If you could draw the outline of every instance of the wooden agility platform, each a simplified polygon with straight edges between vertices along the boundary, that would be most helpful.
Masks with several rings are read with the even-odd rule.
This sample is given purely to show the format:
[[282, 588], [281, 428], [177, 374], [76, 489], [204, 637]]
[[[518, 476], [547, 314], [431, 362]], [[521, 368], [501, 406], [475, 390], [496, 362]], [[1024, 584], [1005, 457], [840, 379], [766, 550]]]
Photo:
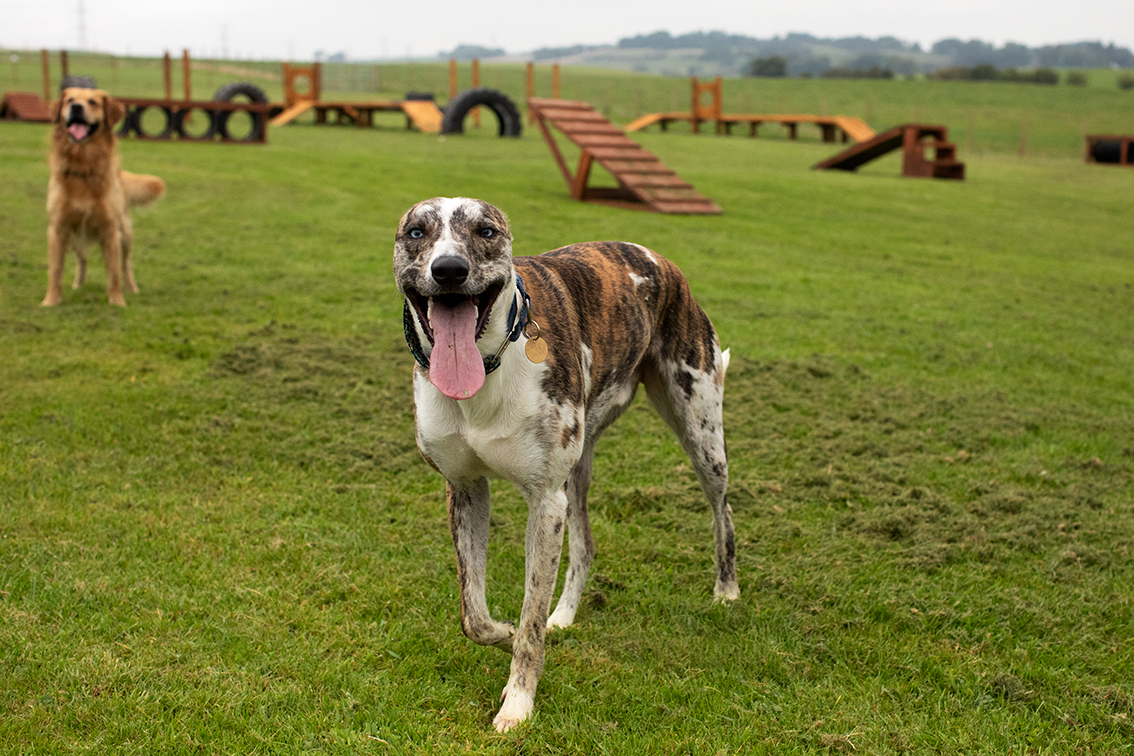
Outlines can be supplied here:
[[[965, 164], [956, 160], [956, 146], [947, 140], [947, 129], [943, 125], [903, 124], [876, 135], [873, 139], [861, 142], [812, 167], [817, 170], [833, 169], [851, 171], [898, 148], [903, 149], [903, 177], [927, 177], [963, 180], [965, 175]], [[933, 159], [926, 159], [926, 149], [934, 149]]]
[[[720, 214], [721, 208], [668, 168], [654, 155], [630, 139], [586, 102], [530, 97], [527, 102], [567, 184], [572, 198], [581, 201], [654, 211], [669, 214]], [[557, 129], [581, 151], [578, 167], [573, 174], [554, 138], [551, 127]], [[588, 183], [592, 166], [596, 162], [618, 180], [619, 187], [589, 187]]]
[[24, 92], [7, 92], [0, 102], [0, 120], [45, 123], [49, 122], [53, 119], [48, 104], [36, 94]]
[[797, 139], [799, 123], [813, 124], [821, 128], [823, 142], [835, 142], [840, 134], [843, 142], [851, 141], [860, 142], [868, 140], [875, 136], [875, 131], [866, 123], [859, 118], [839, 115], [827, 116], [804, 114], [723, 114], [721, 76], [707, 83], [691, 77], [691, 108], [689, 112], [668, 112], [647, 114], [633, 121], [624, 128], [626, 132], [638, 131], [657, 123], [664, 132], [671, 122], [690, 122], [693, 133], [699, 133], [701, 123], [713, 123], [717, 134], [730, 135], [733, 126], [744, 123], [749, 127], [749, 137], [756, 137], [759, 126], [765, 123], [777, 123], [787, 127], [790, 139]]
[[[269, 124], [273, 126], [285, 125], [309, 111], [314, 110], [316, 124], [351, 124], [359, 126], [373, 126], [375, 112], [401, 112], [406, 115], [408, 129], [411, 125], [426, 133], [441, 133], [443, 113], [432, 100], [337, 102], [321, 101], [321, 67], [318, 63], [308, 67], [293, 66], [283, 62], [283, 79], [285, 95], [285, 104], [271, 108], [275, 114]], [[300, 92], [296, 82], [307, 82], [306, 92]]]

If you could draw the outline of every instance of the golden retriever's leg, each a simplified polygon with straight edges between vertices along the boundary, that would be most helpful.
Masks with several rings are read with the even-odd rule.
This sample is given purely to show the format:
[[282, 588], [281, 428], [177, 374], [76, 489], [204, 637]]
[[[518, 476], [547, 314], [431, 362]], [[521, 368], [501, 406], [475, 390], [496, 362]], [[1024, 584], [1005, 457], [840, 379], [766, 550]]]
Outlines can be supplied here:
[[122, 290], [122, 234], [120, 228], [117, 224], [107, 223], [99, 237], [108, 281], [107, 282], [108, 302], [113, 305], [125, 306], [125, 301]]
[[87, 267], [87, 261], [85, 245], [84, 243], [75, 244], [75, 250], [77, 258], [77, 263], [74, 280], [73, 279], [72, 289], [79, 289], [85, 282]]
[[134, 277], [131, 254], [132, 248], [132, 223], [128, 217], [123, 224], [122, 235], [122, 264], [125, 283], [128, 289], [133, 293], [139, 293], [139, 288]]
[[48, 288], [41, 306], [51, 306], [58, 305], [62, 300], [62, 277], [66, 250], [71, 238], [71, 232], [69, 228], [52, 223], [48, 227]]

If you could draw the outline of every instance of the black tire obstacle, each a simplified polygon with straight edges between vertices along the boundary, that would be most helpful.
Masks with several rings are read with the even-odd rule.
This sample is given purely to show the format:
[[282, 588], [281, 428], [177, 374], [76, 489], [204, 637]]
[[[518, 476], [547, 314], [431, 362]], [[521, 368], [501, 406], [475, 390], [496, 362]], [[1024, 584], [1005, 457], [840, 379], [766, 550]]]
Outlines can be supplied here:
[[[256, 104], [268, 104], [269, 100], [264, 91], [257, 86], [248, 82], [231, 82], [218, 88], [214, 94], [213, 100], [217, 102], [238, 102], [243, 99]], [[216, 124], [216, 129], [222, 140], [231, 141], [262, 141], [264, 132], [266, 118], [265, 113], [249, 112], [252, 124], [249, 133], [242, 138], [233, 137], [229, 131], [229, 119], [234, 111], [223, 110], [217, 111]]]
[[494, 113], [499, 123], [499, 137], [521, 137], [522, 119], [515, 105], [510, 98], [497, 90], [485, 88], [465, 90], [452, 99], [445, 108], [440, 134], [463, 134], [463, 122], [469, 111], [478, 106], [485, 106]]

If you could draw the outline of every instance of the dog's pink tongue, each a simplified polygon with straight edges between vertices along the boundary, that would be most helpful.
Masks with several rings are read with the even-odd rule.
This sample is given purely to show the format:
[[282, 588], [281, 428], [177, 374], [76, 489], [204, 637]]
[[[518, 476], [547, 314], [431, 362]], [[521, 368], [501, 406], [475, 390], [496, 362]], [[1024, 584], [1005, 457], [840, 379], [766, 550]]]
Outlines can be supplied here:
[[458, 400], [472, 397], [482, 386], [485, 380], [484, 363], [475, 342], [477, 314], [477, 308], [472, 302], [467, 300], [452, 309], [434, 301], [430, 302], [429, 313], [430, 323], [434, 337], [434, 343], [430, 358], [429, 378], [431, 383], [446, 396]]
[[89, 127], [85, 124], [79, 123], [75, 123], [68, 126], [67, 130], [75, 140], [80, 141], [88, 135]]

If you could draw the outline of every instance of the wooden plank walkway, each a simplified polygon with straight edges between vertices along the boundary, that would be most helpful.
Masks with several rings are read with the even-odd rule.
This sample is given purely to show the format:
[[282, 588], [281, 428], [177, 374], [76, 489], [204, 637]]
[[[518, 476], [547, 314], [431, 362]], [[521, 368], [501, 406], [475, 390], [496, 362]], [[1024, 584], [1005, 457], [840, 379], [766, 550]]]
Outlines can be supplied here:
[[[654, 155], [627, 137], [623, 131], [609, 122], [587, 102], [540, 98], [529, 98], [527, 102], [567, 184], [573, 199], [602, 204], [651, 210], [672, 214], [720, 214], [721, 208], [666, 166]], [[558, 130], [581, 151], [577, 169], [572, 173], [554, 138], [552, 127]], [[618, 180], [618, 187], [588, 187], [591, 169], [596, 162]]]
[[[872, 139], [857, 144], [813, 166], [817, 170], [827, 170], [831, 169], [851, 171], [896, 149], [903, 149], [903, 177], [929, 177], [964, 180], [965, 164], [956, 160], [956, 146], [948, 141], [946, 127], [938, 125], [914, 124], [901, 124], [877, 135]], [[929, 147], [934, 150], [934, 159], [926, 159], [925, 152]]]
[[[732, 127], [739, 124], [749, 125], [749, 136], [755, 137], [759, 126], [765, 123], [777, 123], [787, 127], [791, 139], [797, 139], [797, 126], [801, 123], [813, 124], [821, 128], [824, 142], [836, 142], [838, 131], [842, 132], [844, 142], [851, 140], [859, 142], [873, 138], [875, 131], [861, 119], [847, 116], [820, 116], [809, 114], [723, 114], [709, 119], [699, 117], [698, 121], [715, 121], [717, 134], [731, 134]], [[680, 121], [693, 122], [695, 117], [689, 112], [649, 113], [629, 123], [625, 128], [627, 133], [641, 130], [658, 123], [664, 132], [670, 122]]]
[[310, 110], [314, 110], [316, 124], [352, 124], [360, 126], [372, 126], [374, 112], [403, 112], [407, 119], [407, 127], [412, 125], [425, 133], [440, 133], [443, 114], [434, 101], [427, 100], [353, 102], [328, 102], [309, 100], [300, 100], [290, 106], [283, 108], [270, 122], [270, 126], [279, 126], [289, 123]]

